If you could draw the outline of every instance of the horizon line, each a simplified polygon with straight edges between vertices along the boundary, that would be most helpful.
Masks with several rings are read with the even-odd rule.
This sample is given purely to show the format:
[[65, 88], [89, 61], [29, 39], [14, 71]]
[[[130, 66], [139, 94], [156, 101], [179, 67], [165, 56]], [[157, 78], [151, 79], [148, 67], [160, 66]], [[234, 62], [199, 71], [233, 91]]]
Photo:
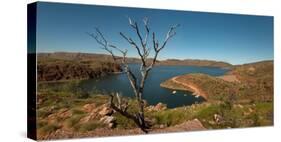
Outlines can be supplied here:
[[[232, 65], [241, 65], [245, 64], [261, 62], [266, 61], [274, 61], [274, 59], [266, 59], [258, 60], [251, 62], [247, 62], [235, 64], [225, 61], [221, 60], [209, 59], [203, 58], [205, 59], [201, 58], [186, 58], [182, 59], [178, 58], [168, 58], [164, 59], [158, 59], [158, 61], [177, 60], [183, 61], [184, 60], [192, 60], [209, 61], [222, 62]], [[110, 54], [102, 53], [87, 52], [83, 52], [67, 51], [52, 51], [54, 52], [46, 51], [39, 51], [41, 52], [36, 52], [36, 54], [41, 54], [41, 53], [45, 54], [52, 53], [73, 53], [90, 54], [95, 54], [106, 55], [111, 56]], [[129, 58], [135, 58], [139, 59], [138, 55], [137, 57], [131, 56], [126, 57]], [[149, 58], [147, 59], [151, 59], [153, 58]], [[118, 57], [120, 57], [119, 55]]]

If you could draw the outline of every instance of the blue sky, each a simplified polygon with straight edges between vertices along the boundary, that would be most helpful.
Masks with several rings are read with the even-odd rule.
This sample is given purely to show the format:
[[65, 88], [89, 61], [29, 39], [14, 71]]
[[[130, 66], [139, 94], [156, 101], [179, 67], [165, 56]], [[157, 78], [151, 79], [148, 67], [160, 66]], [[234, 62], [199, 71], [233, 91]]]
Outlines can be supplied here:
[[147, 16], [150, 20], [151, 31], [154, 31], [159, 41], [163, 41], [166, 33], [171, 25], [176, 24], [182, 25], [176, 30], [177, 34], [168, 43], [165, 49], [160, 54], [159, 59], [202, 59], [223, 61], [235, 64], [240, 64], [273, 59], [273, 17], [267, 16], [256, 16], [212, 13], [164, 10], [146, 9], [132, 8], [85, 5], [53, 3], [46, 3], [42, 2], [38, 4], [37, 27], [37, 52], [57, 52], [61, 51], [68, 52], [105, 53], [94, 40], [85, 33], [88, 32], [93, 32], [95, 27], [98, 27], [104, 34], [107, 39], [113, 44], [122, 48], [128, 49], [128, 56], [133, 57], [137, 56], [136, 50], [129, 45], [118, 33], [122, 32], [133, 38], [137, 39], [136, 35], [129, 26], [127, 18], [129, 16], [141, 25], [142, 19]]

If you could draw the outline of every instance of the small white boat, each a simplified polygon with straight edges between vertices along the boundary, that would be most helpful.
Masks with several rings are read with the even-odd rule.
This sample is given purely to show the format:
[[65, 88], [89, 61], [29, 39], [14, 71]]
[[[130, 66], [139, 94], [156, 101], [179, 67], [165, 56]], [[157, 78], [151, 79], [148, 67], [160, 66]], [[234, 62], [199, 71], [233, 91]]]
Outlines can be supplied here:
[[177, 93], [176, 92], [175, 89], [172, 93], [173, 94]]

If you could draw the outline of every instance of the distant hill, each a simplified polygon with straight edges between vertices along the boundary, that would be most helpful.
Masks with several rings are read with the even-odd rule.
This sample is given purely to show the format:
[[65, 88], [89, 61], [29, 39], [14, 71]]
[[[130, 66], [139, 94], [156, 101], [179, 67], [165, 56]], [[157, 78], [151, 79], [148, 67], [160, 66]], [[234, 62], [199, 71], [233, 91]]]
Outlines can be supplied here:
[[[110, 55], [104, 54], [88, 53], [70, 52], [54, 52], [52, 53], [39, 53], [38, 52], [37, 57], [42, 60], [47, 59], [54, 59], [71, 60], [81, 60], [88, 61], [86, 60], [99, 61], [108, 61], [113, 62], [112, 56]], [[137, 58], [131, 58], [133, 57], [127, 58], [127, 60], [129, 63], [140, 63], [140, 60]], [[121, 60], [123, 58], [116, 55], [117, 59]]]
[[[113, 62], [111, 55], [102, 54], [86, 53], [61, 52], [60, 52], [56, 52], [52, 53], [37, 53], [37, 77], [38, 81], [57, 81], [64, 80], [81, 79], [96, 78], [117, 72], [122, 71], [120, 64]], [[155, 65], [172, 65], [195, 66], [203, 66], [214, 67], [229, 68], [233, 66], [229, 63], [213, 61], [205, 60], [187, 60], [167, 59], [169, 60], [157, 61]], [[141, 63], [140, 59], [130, 57], [126, 59], [128, 63]], [[117, 57], [118, 60], [121, 61], [122, 57]], [[148, 63], [152, 61], [152, 59], [148, 59]]]
[[106, 75], [122, 71], [121, 67], [119, 64], [112, 62], [111, 57], [107, 55], [97, 54], [74, 53], [69, 53], [60, 52], [56, 53], [39, 53], [37, 57], [37, 81], [53, 81], [70, 80], [81, 79], [98, 78], [102, 76], [106, 76]]
[[[86, 53], [63, 52], [55, 52], [53, 53], [38, 53], [38, 58], [42, 60], [47, 59], [53, 59], [72, 60], [93, 60], [98, 61], [96, 60], [109, 61], [113, 61], [111, 56], [109, 55], [104, 54]], [[187, 59], [183, 60], [173, 59], [168, 59], [166, 60], [157, 60], [156, 66], [157, 65], [173, 65], [192, 66], [203, 66], [216, 67], [227, 68], [231, 68], [232, 66], [230, 63], [218, 61], [207, 60]], [[128, 63], [139, 63], [141, 62], [139, 58], [128, 57], [127, 59]], [[117, 58], [121, 60], [122, 58], [117, 56]], [[151, 61], [153, 59], [148, 59], [148, 61]]]
[[103, 54], [98, 54], [86, 53], [82, 53], [66, 52], [56, 52], [52, 53], [38, 53], [37, 55], [38, 59], [42, 60], [47, 59], [53, 59], [70, 60], [95, 60], [97, 59], [105, 61], [112, 61], [111, 56]]
[[230, 63], [218, 61], [207, 60], [191, 59], [180, 60], [174, 59], [166, 59], [168, 60], [161, 61], [160, 64], [163, 65], [175, 65], [192, 66], [203, 66], [216, 67], [229, 68], [233, 66]]

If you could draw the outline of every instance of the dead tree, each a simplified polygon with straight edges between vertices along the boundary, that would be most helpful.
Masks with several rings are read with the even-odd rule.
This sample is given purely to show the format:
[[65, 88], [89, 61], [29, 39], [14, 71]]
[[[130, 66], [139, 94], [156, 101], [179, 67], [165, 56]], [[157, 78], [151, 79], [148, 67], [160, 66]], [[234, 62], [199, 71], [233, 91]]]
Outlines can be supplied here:
[[[123, 101], [120, 97], [118, 93], [114, 94], [111, 94], [110, 105], [114, 110], [118, 112], [122, 115], [129, 119], [133, 120], [138, 127], [144, 132], [147, 133], [150, 126], [149, 126], [145, 120], [144, 109], [144, 104], [143, 95], [145, 82], [148, 76], [148, 74], [155, 64], [159, 53], [166, 45], [169, 40], [176, 34], [175, 29], [180, 25], [175, 25], [170, 27], [162, 44], [157, 40], [155, 32], [152, 32], [152, 45], [154, 53], [155, 54], [151, 56], [152, 60], [148, 61], [149, 55], [150, 55], [151, 47], [149, 47], [148, 41], [150, 34], [149, 22], [147, 18], [144, 18], [143, 21], [145, 32], [144, 37], [140, 30], [138, 24], [134, 21], [132, 19], [128, 18], [130, 26], [136, 34], [139, 41], [139, 44], [130, 37], [126, 36], [124, 33], [120, 32], [121, 37], [125, 39], [137, 52], [140, 58], [141, 62], [140, 69], [141, 77], [139, 80], [137, 77], [131, 70], [126, 59], [127, 59], [127, 49], [123, 49], [118, 47], [114, 45], [109, 42], [98, 28], [95, 28], [95, 33], [88, 33], [88, 35], [95, 39], [95, 40], [100, 46], [100, 48], [108, 52], [112, 57], [114, 61], [121, 63], [125, 73], [126, 73], [138, 104], [138, 112], [133, 114], [132, 114], [127, 111], [128, 107], [128, 103]], [[121, 62], [117, 57], [112, 50], [115, 50], [122, 54]], [[114, 98], [118, 99], [117, 100], [117, 104], [114, 103]]]

